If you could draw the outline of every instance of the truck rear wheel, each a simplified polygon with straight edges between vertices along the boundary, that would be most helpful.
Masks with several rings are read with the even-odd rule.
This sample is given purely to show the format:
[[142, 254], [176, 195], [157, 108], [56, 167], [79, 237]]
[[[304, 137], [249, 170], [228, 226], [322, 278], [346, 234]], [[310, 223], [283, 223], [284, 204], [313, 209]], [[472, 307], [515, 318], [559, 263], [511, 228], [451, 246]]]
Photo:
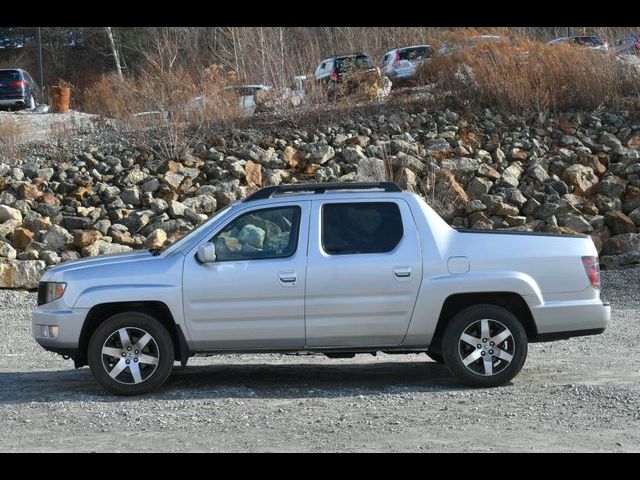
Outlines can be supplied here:
[[165, 382], [172, 370], [174, 359], [174, 349], [170, 334], [160, 322], [151, 316], [140, 312], [127, 312], [114, 315], [99, 325], [90, 340], [87, 353], [89, 366], [96, 380], [108, 391], [117, 395], [138, 395], [150, 392], [158, 388]]
[[462, 310], [449, 322], [442, 339], [442, 353], [445, 364], [462, 383], [474, 387], [492, 387], [504, 384], [517, 375], [523, 366], [526, 359], [528, 346], [526, 333], [521, 323], [513, 313], [497, 305], [476, 305]]

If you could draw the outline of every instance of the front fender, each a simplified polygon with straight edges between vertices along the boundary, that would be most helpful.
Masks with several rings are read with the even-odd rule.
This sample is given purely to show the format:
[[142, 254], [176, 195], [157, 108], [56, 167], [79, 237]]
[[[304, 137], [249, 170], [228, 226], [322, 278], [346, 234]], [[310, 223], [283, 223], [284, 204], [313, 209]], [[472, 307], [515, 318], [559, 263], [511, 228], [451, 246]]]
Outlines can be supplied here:
[[145, 301], [162, 302], [168, 307], [177, 325], [184, 325], [184, 318], [182, 304], [182, 296], [180, 287], [172, 284], [146, 284], [142, 285], [132, 284], [122, 284], [120, 285], [95, 286], [86, 288], [80, 292], [74, 304], [73, 308], [77, 308], [90, 309], [97, 305], [108, 303], [145, 302]]
[[428, 277], [423, 278], [414, 310], [403, 344], [408, 345], [425, 345], [431, 342], [444, 302], [451, 295], [468, 293], [497, 292], [508, 292], [518, 294], [526, 301], [530, 308], [543, 304], [543, 297], [540, 288], [532, 277], [521, 272], [509, 271], [494, 271], [490, 272], [473, 272], [461, 274], [447, 274]]

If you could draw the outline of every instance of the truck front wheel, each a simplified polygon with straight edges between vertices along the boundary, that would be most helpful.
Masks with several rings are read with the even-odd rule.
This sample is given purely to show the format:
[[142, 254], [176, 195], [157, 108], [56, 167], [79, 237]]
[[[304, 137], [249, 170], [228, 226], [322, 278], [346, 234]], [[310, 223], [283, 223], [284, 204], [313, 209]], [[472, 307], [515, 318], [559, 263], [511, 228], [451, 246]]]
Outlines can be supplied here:
[[467, 308], [456, 314], [447, 326], [442, 339], [442, 354], [445, 364], [462, 383], [474, 387], [492, 387], [504, 384], [517, 375], [523, 366], [526, 359], [528, 346], [526, 333], [521, 323], [513, 313], [497, 305], [477, 305]]
[[91, 337], [88, 348], [88, 362], [93, 375], [104, 388], [117, 395], [140, 395], [157, 389], [165, 382], [172, 370], [174, 359], [174, 350], [170, 334], [160, 322], [151, 316], [141, 312], [127, 312], [114, 315], [99, 325]]

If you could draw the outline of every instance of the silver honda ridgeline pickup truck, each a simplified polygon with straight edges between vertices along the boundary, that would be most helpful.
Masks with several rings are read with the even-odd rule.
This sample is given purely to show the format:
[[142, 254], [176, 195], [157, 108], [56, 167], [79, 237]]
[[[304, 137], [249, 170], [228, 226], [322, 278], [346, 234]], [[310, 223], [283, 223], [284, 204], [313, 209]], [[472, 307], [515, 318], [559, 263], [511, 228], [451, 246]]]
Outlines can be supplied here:
[[88, 364], [97, 381], [114, 394], [133, 395], [151, 391], [164, 384], [176, 360], [185, 365], [189, 357], [198, 354], [252, 352], [320, 352], [331, 358], [349, 358], [358, 353], [425, 353], [435, 361], [444, 363], [461, 382], [476, 387], [498, 386], [510, 380], [523, 368], [529, 343], [602, 333], [610, 319], [610, 305], [601, 300], [597, 251], [589, 236], [503, 231], [469, 231], [452, 229], [417, 195], [403, 191], [392, 182], [357, 184], [303, 184], [267, 187], [217, 213], [188, 234], [163, 249], [102, 256], [65, 263], [44, 273], [40, 284], [37, 309], [33, 313], [33, 336], [42, 347], [73, 359], [77, 368]]

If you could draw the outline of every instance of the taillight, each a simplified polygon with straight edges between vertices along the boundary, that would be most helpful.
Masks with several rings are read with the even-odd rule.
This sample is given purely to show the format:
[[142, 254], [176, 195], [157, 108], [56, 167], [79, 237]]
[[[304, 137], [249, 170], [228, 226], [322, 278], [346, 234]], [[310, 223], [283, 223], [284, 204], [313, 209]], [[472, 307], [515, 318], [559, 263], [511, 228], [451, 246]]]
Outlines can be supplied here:
[[583, 256], [582, 261], [588, 278], [591, 284], [595, 288], [600, 289], [601, 285], [600, 278], [600, 270], [599, 266], [598, 257], [590, 256]]
[[336, 71], [333, 71], [330, 76], [331, 80], [337, 81], [338, 79], [338, 75]]
[[640, 51], [640, 41], [636, 41], [634, 45], [636, 49], [639, 49]]
[[395, 58], [393, 63], [395, 64], [399, 62], [400, 60], [400, 52], [397, 50], [395, 54]]
[[14, 81], [9, 84], [10, 87], [21, 88], [26, 86], [26, 82], [22, 81]]

